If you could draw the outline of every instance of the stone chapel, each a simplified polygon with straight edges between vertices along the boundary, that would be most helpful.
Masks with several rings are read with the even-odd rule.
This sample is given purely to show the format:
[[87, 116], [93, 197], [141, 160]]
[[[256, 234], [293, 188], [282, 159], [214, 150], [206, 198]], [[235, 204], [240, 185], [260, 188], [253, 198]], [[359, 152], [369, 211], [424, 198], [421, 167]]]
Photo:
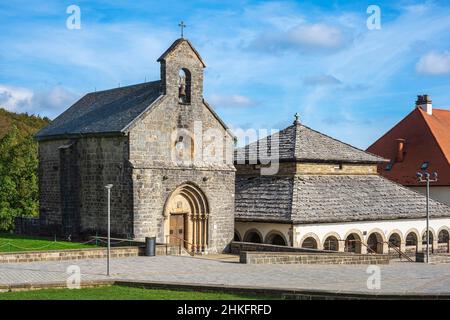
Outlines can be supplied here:
[[141, 240], [149, 236], [155, 236], [160, 243], [182, 243], [187, 250], [198, 252], [223, 252], [233, 239], [235, 174], [232, 157], [233, 137], [224, 123], [203, 98], [203, 77], [205, 64], [199, 54], [187, 39], [179, 38], [159, 57], [161, 80], [154, 81], [87, 94], [59, 116], [48, 126], [36, 134], [39, 145], [40, 225], [41, 233], [69, 235], [74, 236], [106, 234], [107, 198], [106, 185], [111, 183], [112, 233], [117, 237]]

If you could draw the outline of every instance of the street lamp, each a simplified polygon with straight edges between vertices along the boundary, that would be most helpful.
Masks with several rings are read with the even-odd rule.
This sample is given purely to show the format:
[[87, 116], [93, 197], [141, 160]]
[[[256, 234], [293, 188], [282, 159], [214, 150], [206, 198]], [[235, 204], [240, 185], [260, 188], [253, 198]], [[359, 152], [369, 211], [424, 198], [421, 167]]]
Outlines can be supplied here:
[[426, 182], [426, 263], [429, 263], [429, 210], [429, 206], [430, 186], [430, 182], [436, 182], [438, 181], [437, 176], [438, 178], [438, 174], [435, 172], [431, 175], [427, 172], [417, 172], [416, 175], [418, 179], [419, 182]]
[[110, 276], [110, 251], [111, 247], [110, 240], [110, 225], [111, 221], [110, 217], [111, 205], [110, 206], [111, 198], [111, 188], [114, 186], [111, 184], [109, 184], [104, 187], [107, 189], [108, 198], [107, 201], [107, 276]]

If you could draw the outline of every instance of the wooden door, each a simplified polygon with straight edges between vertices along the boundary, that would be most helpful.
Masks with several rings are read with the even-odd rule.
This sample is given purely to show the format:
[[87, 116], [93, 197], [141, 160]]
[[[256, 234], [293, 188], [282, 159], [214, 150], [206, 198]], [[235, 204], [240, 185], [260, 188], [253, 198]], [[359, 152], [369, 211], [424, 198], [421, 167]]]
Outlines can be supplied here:
[[170, 219], [170, 235], [171, 235], [169, 243], [179, 245], [182, 240], [184, 240], [184, 215], [182, 214], [171, 214]]

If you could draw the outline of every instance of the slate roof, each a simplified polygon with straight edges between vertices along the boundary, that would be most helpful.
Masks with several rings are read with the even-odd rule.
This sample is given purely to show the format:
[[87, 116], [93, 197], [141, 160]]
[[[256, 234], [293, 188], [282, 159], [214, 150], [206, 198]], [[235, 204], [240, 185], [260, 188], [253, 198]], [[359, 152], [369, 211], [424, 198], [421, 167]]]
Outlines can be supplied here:
[[54, 120], [51, 124], [39, 131], [34, 137], [39, 140], [64, 136], [88, 134], [93, 134], [120, 133], [150, 106], [161, 95], [160, 88], [161, 81], [155, 81], [103, 91], [88, 93]]
[[293, 182], [293, 178], [269, 176], [249, 177], [251, 176], [236, 176], [235, 214], [236, 218], [253, 218], [266, 220], [290, 221], [290, 216], [292, 200]]
[[[336, 162], [359, 163], [373, 163], [388, 162], [388, 160], [364, 151], [340, 141], [314, 130], [304, 125], [298, 123], [290, 126], [270, 136], [263, 138], [235, 151], [235, 163], [240, 164], [253, 159], [263, 161], [269, 158], [267, 155], [274, 155], [278, 152], [280, 161], [300, 161], [305, 162], [309, 161], [318, 162]], [[272, 147], [271, 143], [273, 139], [279, 139], [278, 147], [276, 144]]]
[[[294, 177], [253, 177], [245, 176], [237, 177], [236, 192], [236, 218], [239, 220], [292, 222], [293, 223], [323, 223], [404, 219], [421, 219], [425, 217], [426, 198], [418, 193], [377, 175], [303, 175]], [[450, 217], [450, 207], [434, 200], [430, 200], [430, 217]]]

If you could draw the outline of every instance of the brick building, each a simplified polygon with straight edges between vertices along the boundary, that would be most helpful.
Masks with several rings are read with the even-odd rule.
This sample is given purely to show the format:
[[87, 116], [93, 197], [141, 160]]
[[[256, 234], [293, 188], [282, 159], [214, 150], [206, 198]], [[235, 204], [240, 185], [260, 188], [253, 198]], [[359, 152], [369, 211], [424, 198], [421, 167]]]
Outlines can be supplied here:
[[147, 236], [156, 236], [158, 242], [182, 242], [187, 249], [203, 252], [222, 252], [233, 238], [234, 214], [234, 189], [235, 171], [232, 160], [233, 137], [224, 124], [203, 98], [203, 74], [205, 65], [199, 54], [188, 40], [182, 38], [175, 41], [158, 60], [161, 66], [161, 80], [87, 94], [58, 117], [48, 126], [36, 134], [39, 146], [40, 219], [41, 232], [69, 235], [105, 234], [107, 198], [105, 186], [112, 183], [112, 232], [115, 236], [142, 239]]

